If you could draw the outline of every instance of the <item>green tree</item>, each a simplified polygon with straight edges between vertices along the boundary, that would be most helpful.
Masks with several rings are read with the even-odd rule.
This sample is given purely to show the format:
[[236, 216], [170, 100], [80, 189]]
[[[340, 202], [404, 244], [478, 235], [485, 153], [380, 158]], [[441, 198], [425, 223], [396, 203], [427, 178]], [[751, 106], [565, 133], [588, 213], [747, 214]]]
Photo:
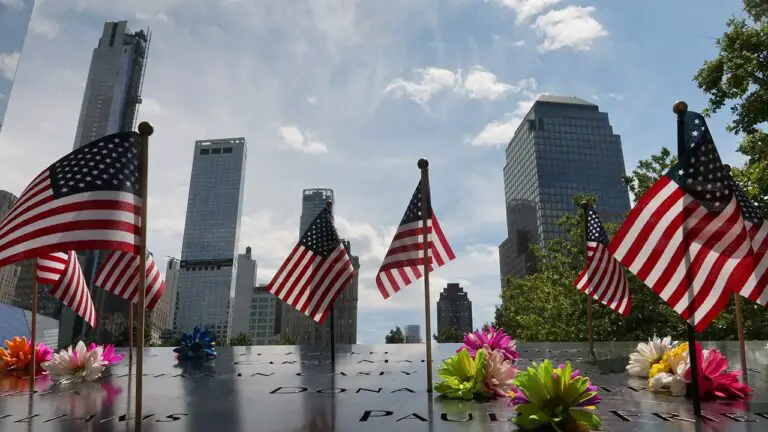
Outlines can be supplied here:
[[[115, 346], [120, 347], [127, 347], [129, 342], [128, 333], [129, 335], [129, 329], [127, 324], [120, 333], [119, 333], [115, 339]], [[153, 346], [152, 340], [152, 336], [151, 327], [145, 322], [144, 333], [144, 346], [149, 347]], [[133, 327], [134, 337], [134, 345], [136, 342], [136, 338], [138, 327], [135, 322]]]
[[288, 335], [283, 338], [279, 341], [278, 345], [297, 345], [298, 341], [295, 337]]
[[249, 335], [242, 332], [230, 339], [229, 344], [231, 346], [253, 346], [253, 338]]
[[661, 151], [657, 154], [653, 155], [648, 159], [639, 161], [637, 167], [633, 170], [632, 175], [626, 175], [622, 176], [622, 180], [629, 189], [636, 203], [646, 191], [677, 162], [677, 159], [668, 148], [662, 147]]
[[716, 112], [727, 106], [730, 110], [733, 117], [727, 128], [729, 132], [745, 137], [737, 150], [748, 157], [745, 166], [733, 170], [733, 175], [745, 190], [746, 194], [761, 207], [764, 214], [768, 213], [768, 136], [762, 127], [768, 120], [768, 3], [764, 0], [743, 0], [744, 14], [740, 17], [732, 17], [727, 22], [727, 31], [715, 41], [718, 53], [714, 59], [705, 61], [694, 77], [695, 84], [709, 96], [708, 106], [704, 111], [705, 115]]
[[385, 336], [385, 344], [401, 344], [405, 343], [405, 338], [402, 329], [398, 326], [391, 330], [390, 330], [389, 334]]
[[456, 328], [451, 327], [440, 329], [437, 334], [433, 335], [434, 340], [439, 343], [462, 343], [464, 334]]

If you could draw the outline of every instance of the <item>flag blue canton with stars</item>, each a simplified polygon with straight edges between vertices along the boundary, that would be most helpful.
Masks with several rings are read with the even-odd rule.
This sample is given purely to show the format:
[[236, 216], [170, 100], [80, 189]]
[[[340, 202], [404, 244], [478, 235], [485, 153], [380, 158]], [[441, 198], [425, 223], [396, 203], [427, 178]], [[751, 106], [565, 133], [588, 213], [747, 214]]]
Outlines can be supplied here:
[[587, 242], [596, 242], [607, 246], [609, 242], [608, 236], [595, 209], [590, 207], [586, 212], [587, 222]]
[[[421, 182], [419, 182], [405, 212], [400, 224], [401, 226], [423, 220], [422, 219], [422, 210], [421, 187]], [[428, 212], [431, 212], [431, 205], [428, 205]], [[430, 198], [428, 193], [427, 202], [430, 203]]]
[[110, 135], [81, 147], [62, 158], [51, 166], [49, 172], [54, 195], [57, 199], [80, 193], [100, 191], [118, 191], [131, 193], [142, 197], [141, 188], [141, 153], [142, 149], [140, 135], [134, 132], [126, 132]]
[[734, 183], [721, 160], [712, 137], [707, 127], [704, 117], [699, 113], [688, 111], [684, 114], [684, 139], [685, 149], [680, 149], [679, 161], [666, 174], [679, 185], [689, 195], [694, 198], [710, 212], [720, 213], [726, 208], [732, 198], [732, 187]]
[[323, 208], [319, 213], [307, 229], [300, 241], [300, 245], [317, 255], [323, 258], [327, 258], [340, 244], [340, 240], [333, 224], [333, 218], [331, 212], [328, 208]]

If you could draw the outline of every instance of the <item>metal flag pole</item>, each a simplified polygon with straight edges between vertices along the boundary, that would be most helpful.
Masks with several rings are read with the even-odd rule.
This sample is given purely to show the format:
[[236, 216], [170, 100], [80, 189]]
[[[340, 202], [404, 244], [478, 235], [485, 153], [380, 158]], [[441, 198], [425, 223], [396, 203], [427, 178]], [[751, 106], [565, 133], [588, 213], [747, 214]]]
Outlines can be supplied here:
[[[748, 373], [747, 358], [745, 340], [744, 327], [743, 308], [741, 295], [737, 291], [734, 295], [735, 308], [736, 316], [735, 315], [738, 336], [741, 364], [743, 375], [743, 382], [748, 385]], [[724, 165], [726, 173], [730, 176], [731, 168], [729, 165]]]
[[137, 430], [141, 430], [142, 418], [142, 397], [144, 333], [146, 298], [146, 265], [147, 243], [147, 212], [148, 190], [148, 166], [149, 138], [155, 130], [149, 122], [141, 122], [138, 127], [138, 131], [141, 137], [141, 169], [141, 184], [140, 188], [142, 203], [140, 211], [141, 225], [139, 252], [138, 314], [137, 329], [137, 353], [136, 376], [136, 412], [135, 421]]
[[[593, 314], [593, 298], [588, 292], [586, 304], [588, 325], [588, 333], [589, 349], [592, 360], [596, 360], [596, 354], [594, 348], [594, 337]], [[587, 237], [588, 228], [587, 209], [588, 204], [582, 201], [581, 206], [584, 222], [584, 233], [585, 255], [585, 263], [588, 262]]]
[[[688, 248], [688, 242], [686, 230], [685, 222], [682, 227], [683, 238], [685, 250], [685, 261], [686, 279], [688, 283], [688, 295], [690, 299], [688, 307], [689, 314], [689, 318], [687, 335], [689, 347], [689, 357], [691, 372], [691, 385], [694, 415], [697, 417], [701, 417], [701, 404], [699, 390], [699, 370], [698, 361], [696, 353], [696, 341], [695, 328], [691, 321], [695, 321], [695, 308], [692, 294], [693, 282], [690, 272], [691, 259]], [[677, 117], [677, 131], [678, 161], [679, 165], [683, 163], [681, 156], [685, 151], [685, 115], [688, 109], [687, 103], [683, 101], [677, 101], [672, 108]], [[685, 206], [683, 212], [689, 211]]]
[[[334, 314], [335, 306], [335, 301], [333, 305], [332, 303], [330, 309], [330, 325], [329, 323], [330, 331], [331, 359], [331, 363], [334, 368], [335, 366], [336, 349], [335, 342], [335, 312]], [[325, 204], [331, 214], [331, 217], [333, 217], [333, 200], [327, 200]], [[334, 226], [335, 228], [335, 221]]]
[[417, 165], [421, 172], [421, 196], [423, 259], [424, 286], [425, 308], [426, 351], [427, 392], [431, 394], [433, 390], [432, 383], [432, 367], [431, 324], [431, 309], [429, 281], [429, 256], [430, 252], [428, 220], [431, 219], [431, 206], [429, 188], [428, 166], [429, 164], [427, 160], [423, 158], [418, 161]]

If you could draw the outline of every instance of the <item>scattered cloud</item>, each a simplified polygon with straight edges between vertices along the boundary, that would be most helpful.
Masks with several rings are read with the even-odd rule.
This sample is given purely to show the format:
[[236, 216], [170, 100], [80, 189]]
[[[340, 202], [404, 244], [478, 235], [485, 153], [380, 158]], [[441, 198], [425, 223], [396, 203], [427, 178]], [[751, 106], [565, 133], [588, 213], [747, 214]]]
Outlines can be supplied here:
[[279, 148], [287, 150], [291, 150], [309, 154], [324, 154], [328, 152], [327, 146], [317, 141], [312, 140], [310, 133], [302, 133], [296, 126], [282, 126], [279, 128], [278, 135], [281, 140]]
[[624, 96], [619, 94], [609, 93], [606, 95], [608, 96], [615, 99], [619, 100], [623, 100], [624, 98]]
[[516, 21], [520, 23], [531, 17], [532, 17], [540, 13], [554, 5], [559, 3], [563, 0], [494, 0], [498, 3], [503, 6], [513, 9], [516, 14]]
[[505, 114], [503, 120], [493, 121], [485, 126], [485, 128], [476, 136], [469, 141], [470, 145], [478, 147], [484, 147], [491, 146], [500, 147], [507, 144], [514, 134], [520, 123], [535, 102], [537, 96], [518, 102], [514, 111]]
[[520, 47], [525, 45], [525, 40], [518, 40], [514, 42], [513, 41], [513, 46]]
[[147, 21], [159, 21], [166, 22], [168, 21], [168, 17], [165, 13], [161, 12], [151, 13], [144, 13], [138, 12], [140, 13], [136, 13], [136, 18], [140, 20]]
[[0, 0], [0, 4], [2, 4], [10, 8], [14, 8], [15, 9], [20, 10], [24, 9], [25, 5], [24, 0]]
[[14, 78], [20, 57], [20, 52], [4, 53], [0, 52], [0, 75], [1, 75], [10, 80], [13, 80]]
[[44, 37], [48, 39], [52, 39], [57, 36], [60, 28], [57, 22], [51, 19], [35, 14], [32, 19], [30, 23], [30, 29], [33, 34], [39, 35]]
[[569, 6], [562, 9], [550, 11], [538, 17], [532, 27], [546, 39], [538, 47], [540, 51], [551, 51], [566, 48], [570, 48], [576, 51], [590, 51], [596, 39], [609, 35], [605, 29], [592, 15], [595, 11], [594, 7]]
[[430, 98], [441, 90], [455, 88], [460, 82], [460, 75], [449, 70], [435, 67], [429, 67], [415, 70], [415, 75], [421, 76], [417, 80], [409, 81], [399, 77], [392, 80], [383, 91], [384, 94], [392, 94], [396, 97], [406, 97], [422, 105], [426, 104]]
[[317, 103], [317, 97], [313, 95], [307, 98], [306, 102], [311, 105], [316, 105]]
[[462, 89], [470, 99], [481, 99], [494, 100], [502, 98], [509, 93], [519, 91], [520, 89], [507, 83], [499, 82], [495, 74], [481, 68], [476, 68], [469, 73], [462, 84]]

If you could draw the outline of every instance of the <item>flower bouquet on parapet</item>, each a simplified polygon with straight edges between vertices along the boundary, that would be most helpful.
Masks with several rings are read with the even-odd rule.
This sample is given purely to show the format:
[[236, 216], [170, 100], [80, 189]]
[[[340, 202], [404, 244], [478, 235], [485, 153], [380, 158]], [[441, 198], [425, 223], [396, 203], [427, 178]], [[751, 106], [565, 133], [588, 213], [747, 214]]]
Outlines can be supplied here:
[[[11, 340], [5, 340], [5, 348], [0, 348], [0, 374], [7, 375], [27, 376], [31, 373], [32, 347], [31, 342], [25, 337], [15, 337]], [[46, 373], [41, 364], [51, 359], [52, 350], [42, 342], [35, 347], [35, 360], [36, 365], [35, 370], [36, 375], [40, 375]]]
[[194, 327], [192, 334], [182, 334], [180, 341], [180, 346], [174, 349], [179, 361], [206, 361], [216, 358], [217, 354], [216, 351], [215, 336], [209, 335], [207, 331], [203, 331], [198, 327]]
[[54, 354], [50, 360], [42, 363], [42, 367], [52, 375], [58, 384], [72, 384], [87, 381], [95, 381], [104, 376], [110, 366], [117, 364], [122, 360], [124, 354], [116, 354], [112, 345], [104, 346], [93, 344], [88, 347], [80, 340], [75, 347], [71, 346]]
[[442, 381], [435, 384], [435, 390], [446, 398], [467, 400], [478, 399], [489, 399], [495, 397], [507, 397], [509, 391], [512, 387], [512, 383], [517, 373], [515, 362], [519, 355], [515, 348], [515, 342], [501, 329], [496, 330], [491, 327], [488, 332], [480, 330], [465, 335], [464, 340], [465, 345], [459, 348], [455, 355], [445, 360], [439, 368], [438, 373]]
[[512, 398], [510, 405], [515, 407], [517, 415], [514, 419], [515, 424], [524, 430], [549, 430], [561, 432], [577, 432], [600, 429], [601, 420], [594, 411], [601, 400], [596, 386], [592, 385], [590, 379], [581, 375], [578, 370], [573, 371], [570, 362], [555, 368], [548, 359], [540, 364], [535, 364], [526, 371], [519, 372], [514, 381], [514, 386], [510, 393]]

